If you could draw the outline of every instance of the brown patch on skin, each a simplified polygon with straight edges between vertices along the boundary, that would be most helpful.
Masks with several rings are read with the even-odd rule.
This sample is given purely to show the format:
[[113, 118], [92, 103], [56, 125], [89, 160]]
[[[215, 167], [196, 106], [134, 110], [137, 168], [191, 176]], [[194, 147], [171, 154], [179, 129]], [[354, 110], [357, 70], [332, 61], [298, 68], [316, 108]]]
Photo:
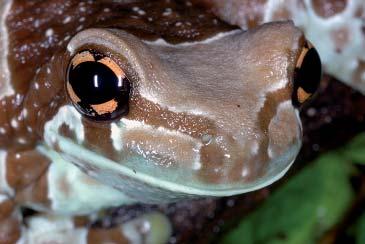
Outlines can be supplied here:
[[363, 6], [359, 6], [355, 13], [355, 17], [360, 18], [364, 17], [365, 13], [364, 8]]
[[[0, 101], [0, 126], [2, 131], [0, 134], [0, 148], [4, 149], [8, 148], [19, 151], [28, 150], [34, 147], [36, 143], [36, 135], [32, 132], [28, 131], [25, 121], [26, 119], [22, 113], [22, 107], [19, 106], [23, 101], [23, 96], [9, 96]], [[14, 128], [14, 121], [16, 125]]]
[[130, 100], [129, 112], [125, 119], [140, 121], [152, 126], [160, 127], [160, 126], [169, 130], [178, 131], [198, 139], [207, 134], [212, 135], [216, 134], [215, 122], [201, 116], [191, 115], [184, 113], [175, 113], [161, 107], [157, 104], [155, 104], [142, 97], [138, 94], [133, 94]]
[[[216, 35], [218, 33], [234, 29], [236, 27], [229, 26], [217, 19], [214, 15], [194, 6], [189, 6], [183, 1], [158, 1], [143, 1], [131, 4], [117, 4], [108, 6], [115, 9], [103, 17], [105, 20], [97, 24], [102, 27], [107, 26], [124, 30], [133, 34], [142, 39], [149, 40], [154, 40], [161, 38], [170, 43], [177, 44], [177, 43], [204, 40], [209, 37]], [[132, 9], [144, 10], [145, 14], [141, 15]]]
[[[284, 101], [290, 99], [290, 89], [287, 87], [281, 89], [267, 94], [266, 99], [264, 105], [259, 113], [258, 118], [259, 126], [262, 135], [261, 139], [257, 140], [258, 144], [258, 152], [251, 157], [247, 156], [251, 154], [250, 150], [251, 144], [247, 145], [243, 150], [241, 148], [241, 155], [239, 155], [234, 163], [234, 166], [230, 168], [227, 178], [231, 180], [230, 182], [241, 182], [248, 183], [253, 182], [262, 177], [266, 174], [267, 166], [270, 162], [270, 158], [268, 154], [269, 140], [269, 126], [271, 121], [276, 115], [279, 104]], [[243, 176], [243, 171], [245, 171], [245, 175]], [[238, 149], [235, 151], [240, 152]]]
[[[268, 154], [269, 140], [269, 126], [271, 121], [276, 115], [279, 104], [291, 98], [290, 89], [286, 87], [279, 90], [273, 92], [266, 95], [265, 103], [258, 116], [258, 120], [260, 124], [260, 128], [262, 132], [265, 136], [259, 144], [259, 151], [257, 155], [253, 161], [253, 167], [255, 170], [255, 174], [257, 178], [263, 176], [266, 172], [263, 170], [267, 168], [266, 164], [269, 163], [270, 158]], [[257, 165], [261, 165], [258, 168]]]
[[353, 80], [358, 83], [363, 83], [365, 80], [363, 77], [365, 77], [365, 61], [359, 60], [358, 66], [357, 67], [353, 74], [352, 80]]
[[50, 162], [48, 158], [38, 152], [34, 150], [29, 151], [19, 152], [9, 151], [7, 155], [6, 162], [6, 179], [8, 183], [15, 191], [19, 191], [30, 185], [40, 177], [46, 172]]
[[94, 105], [90, 105], [93, 109], [98, 115], [101, 115], [109, 113], [113, 113], [116, 109], [118, 106], [118, 102], [113, 99], [107, 102], [100, 104]]
[[68, 181], [66, 176], [64, 176], [57, 182], [58, 188], [56, 189], [59, 189], [65, 196], [69, 196], [71, 189], [70, 190], [70, 185]]
[[[29, 90], [23, 104], [24, 108], [28, 110], [28, 116], [24, 119], [27, 126], [33, 129], [33, 134], [36, 134], [38, 141], [42, 139], [44, 131], [44, 124], [52, 118], [58, 112], [59, 108], [68, 102], [67, 95], [65, 91], [65, 80], [68, 62], [70, 60], [68, 54], [58, 53], [52, 61], [41, 69], [35, 78], [38, 89], [33, 88]], [[47, 69], [55, 71], [49, 73]]]
[[85, 139], [83, 145], [87, 148], [112, 160], [119, 162], [124, 155], [122, 155], [114, 149], [111, 137], [111, 126], [110, 122], [95, 122], [88, 119], [83, 119], [83, 124], [85, 132]]
[[345, 48], [351, 37], [349, 29], [345, 26], [342, 27], [337, 29], [336, 29], [331, 32], [331, 37], [334, 41], [336, 49], [336, 52], [341, 53], [344, 48]]
[[75, 216], [74, 218], [73, 216], [73, 221], [75, 228], [80, 228], [81, 226], [81, 228], [89, 225], [90, 223], [89, 217], [85, 216]]
[[9, 199], [5, 201], [0, 203], [0, 221], [1, 221], [9, 217], [13, 212], [15, 205], [15, 203], [13, 202], [14, 201]]
[[[289, 147], [296, 144], [297, 135], [299, 137], [298, 130], [298, 126], [296, 123], [292, 123], [296, 116], [292, 109], [288, 109], [285, 107], [279, 107], [276, 115], [271, 122], [269, 126], [269, 133], [270, 143], [269, 148], [271, 152], [270, 156], [273, 158], [279, 157], [284, 154]], [[282, 136], [284, 130], [285, 132], [285, 136]]]
[[299, 10], [302, 11], [306, 11], [307, 9], [306, 4], [305, 6], [304, 0], [298, 0], [300, 1], [296, 1], [296, 4]]
[[39, 205], [48, 208], [51, 204], [50, 200], [48, 198], [48, 179], [47, 177], [48, 173], [47, 173], [45, 174], [44, 174], [30, 185], [22, 190], [23, 191], [18, 192], [15, 198], [15, 202], [20, 205], [26, 206], [31, 203]]
[[91, 244], [108, 243], [109, 243], [127, 244], [131, 242], [123, 235], [121, 228], [116, 227], [114, 228], [108, 229], [94, 228], [90, 229], [87, 236], [87, 243]]
[[200, 151], [200, 160], [202, 165], [201, 170], [197, 171], [197, 175], [201, 181], [208, 183], [220, 184], [223, 183], [231, 183], [237, 181], [237, 177], [230, 178], [229, 171], [231, 167], [235, 168], [238, 162], [232, 162], [228, 167], [224, 156], [225, 152], [219, 144], [214, 141], [207, 145], [202, 147]]
[[[37, 68], [51, 60], [52, 55], [58, 50], [63, 50], [68, 42], [63, 39], [68, 36], [72, 36], [77, 32], [77, 28], [80, 23], [78, 22], [79, 18], [72, 18], [76, 20], [71, 23], [63, 24], [64, 14], [69, 14], [70, 16], [87, 17], [90, 13], [89, 5], [86, 4], [87, 12], [80, 12], [78, 8], [78, 1], [58, 1], [46, 2], [28, 1], [14, 0], [12, 6], [11, 11], [7, 19], [8, 30], [12, 30], [9, 36], [9, 62], [12, 82], [16, 92], [25, 94], [29, 87], [29, 83], [35, 75]], [[51, 36], [47, 36], [46, 31], [52, 29], [54, 34]]]
[[107, 57], [105, 57], [98, 61], [99, 62], [105, 65], [113, 71], [116, 76], [120, 79], [121, 79], [125, 78], [125, 74], [123, 70], [121, 69], [119, 65], [117, 65], [114, 61]]
[[226, 137], [225, 139], [230, 146], [229, 151], [235, 153], [228, 158], [225, 156], [226, 152], [222, 146], [214, 142], [201, 148], [201, 159], [202, 169], [197, 172], [199, 179], [207, 183], [221, 184], [224, 183], [232, 184], [239, 183], [251, 183], [257, 180], [263, 173], [260, 172], [266, 167], [260, 167], [264, 164], [256, 159], [257, 155], [252, 155], [251, 148], [254, 142], [251, 141], [244, 145], [239, 144], [233, 137]]
[[297, 91], [297, 96], [298, 100], [301, 104], [305, 102], [306, 100], [310, 98], [312, 94], [306, 92], [306, 90], [305, 92], [303, 88], [299, 87]]
[[[238, 155], [234, 158], [230, 158], [231, 163], [228, 167], [225, 160], [225, 152], [217, 143], [213, 142], [206, 146], [203, 146], [201, 150], [201, 157], [202, 169], [198, 171], [198, 177], [205, 182], [214, 183], [237, 183], [239, 182], [250, 183], [262, 177], [266, 174], [267, 164], [271, 161], [268, 154], [269, 140], [269, 126], [271, 121], [275, 116], [280, 103], [291, 98], [290, 89], [286, 87], [266, 95], [265, 103], [258, 116], [262, 138], [257, 140], [258, 144], [258, 150], [257, 154], [250, 157], [251, 153], [251, 148], [253, 145], [253, 141], [243, 146], [236, 143], [233, 138], [226, 137], [223, 139], [228, 141], [227, 144], [232, 146], [228, 149], [234, 152]], [[245, 172], [244, 176], [242, 175], [244, 170]]]
[[321, 17], [325, 18], [329, 18], [335, 15], [344, 11], [348, 3], [348, 0], [312, 0], [312, 3], [315, 13]]
[[[289, 100], [291, 96], [290, 91], [291, 93], [291, 89], [288, 89], [288, 87], [284, 87], [284, 88], [278, 90], [267, 94], [265, 102], [263, 107], [259, 113], [258, 118], [258, 119], [260, 126], [261, 131], [265, 134], [267, 134], [270, 122], [275, 115], [276, 115], [277, 109], [280, 103], [284, 102], [285, 100]], [[290, 84], [287, 85], [290, 86]]]
[[0, 243], [3, 244], [12, 244], [17, 243], [21, 236], [21, 225], [20, 221], [14, 213], [13, 215], [8, 218], [4, 220], [0, 221]]
[[259, 0], [255, 1], [249, 0], [233, 0], [229, 1], [215, 0], [193, 0], [194, 3], [201, 5], [207, 9], [212, 11], [220, 17], [229, 23], [234, 25], [238, 25], [244, 29], [252, 28], [257, 26], [263, 23], [263, 18], [265, 11], [267, 0]]
[[74, 141], [78, 141], [77, 140], [76, 132], [75, 131], [70, 129], [68, 125], [64, 124], [62, 124], [59, 129], [58, 132], [61, 135]]
[[11, 127], [10, 122], [11, 119], [14, 115], [14, 111], [17, 111], [17, 106], [11, 101], [14, 101], [14, 97], [8, 97], [6, 100], [6, 98], [1, 100], [0, 103], [0, 124], [3, 131], [4, 132], [0, 134], [0, 148], [7, 148], [7, 147], [12, 145], [14, 143], [9, 141], [9, 138], [14, 138], [14, 129]]
[[84, 62], [91, 62], [95, 61], [95, 59], [93, 55], [88, 51], [83, 51], [83, 52], [76, 54], [72, 60], [71, 63], [72, 66], [75, 67], [80, 64]]
[[273, 13], [272, 20], [273, 22], [274, 20], [277, 21], [290, 20], [292, 19], [292, 15], [291, 11], [286, 8], [286, 6], [282, 6], [284, 7], [278, 9]]

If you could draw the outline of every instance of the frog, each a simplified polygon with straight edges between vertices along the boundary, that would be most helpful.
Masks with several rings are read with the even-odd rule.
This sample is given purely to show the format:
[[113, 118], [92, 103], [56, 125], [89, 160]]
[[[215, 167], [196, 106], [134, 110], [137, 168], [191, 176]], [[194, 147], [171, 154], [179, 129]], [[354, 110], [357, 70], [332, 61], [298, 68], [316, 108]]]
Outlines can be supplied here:
[[[89, 223], [105, 208], [141, 203], [162, 204], [197, 198], [231, 196], [260, 189], [280, 179], [292, 165], [301, 147], [302, 131], [299, 110], [312, 96], [318, 88], [322, 72], [319, 54], [300, 29], [291, 21], [271, 22], [246, 30], [228, 24], [191, 2], [162, 0], [154, 1], [100, 1], [50, 0], [46, 2], [34, 1], [6, 0], [0, 4], [1, 25], [0, 128], [0, 243], [166, 243], [172, 231], [170, 220], [160, 212], [148, 213], [109, 229], [91, 227]], [[33, 210], [33, 214], [26, 214], [24, 209]]]

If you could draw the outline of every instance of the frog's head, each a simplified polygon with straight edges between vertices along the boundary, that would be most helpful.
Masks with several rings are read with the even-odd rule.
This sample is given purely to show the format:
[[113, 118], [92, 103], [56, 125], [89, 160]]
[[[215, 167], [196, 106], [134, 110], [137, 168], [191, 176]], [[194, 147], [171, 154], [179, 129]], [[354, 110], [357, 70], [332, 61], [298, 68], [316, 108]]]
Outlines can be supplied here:
[[[147, 41], [119, 29], [97, 28], [84, 30], [72, 38], [63, 52], [56, 55], [38, 73], [28, 93], [26, 103], [31, 111], [35, 103], [47, 104], [48, 108], [40, 114], [27, 117], [36, 122], [47, 146], [60, 153], [64, 158], [77, 165], [90, 175], [125, 192], [128, 196], [151, 202], [169, 201], [185, 196], [224, 196], [248, 192], [265, 186], [280, 178], [288, 169], [295, 159], [301, 146], [301, 124], [298, 114], [298, 108], [317, 88], [320, 77], [320, 61], [316, 52], [305, 39], [302, 33], [290, 22], [279, 22], [265, 25], [246, 32], [239, 30], [224, 32], [199, 42], [169, 44], [163, 40]], [[39, 96], [41, 89], [54, 91]]]

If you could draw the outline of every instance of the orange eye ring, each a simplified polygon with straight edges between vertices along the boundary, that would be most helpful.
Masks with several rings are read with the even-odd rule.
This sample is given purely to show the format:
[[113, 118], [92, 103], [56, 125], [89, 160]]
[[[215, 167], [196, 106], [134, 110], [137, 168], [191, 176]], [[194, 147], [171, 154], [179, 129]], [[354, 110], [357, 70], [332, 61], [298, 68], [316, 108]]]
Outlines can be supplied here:
[[121, 67], [109, 57], [106, 56], [93, 50], [84, 50], [75, 55], [70, 62], [68, 69], [66, 81], [66, 90], [69, 98], [76, 109], [85, 117], [95, 120], [103, 121], [116, 119], [128, 113], [128, 107], [130, 88], [130, 82]]
[[315, 93], [319, 86], [321, 80], [322, 74], [322, 69], [320, 57], [317, 51], [309, 41], [306, 41], [298, 57], [297, 62], [295, 68], [293, 82], [293, 91], [292, 100], [294, 105], [298, 107], [302, 105], [305, 102]]

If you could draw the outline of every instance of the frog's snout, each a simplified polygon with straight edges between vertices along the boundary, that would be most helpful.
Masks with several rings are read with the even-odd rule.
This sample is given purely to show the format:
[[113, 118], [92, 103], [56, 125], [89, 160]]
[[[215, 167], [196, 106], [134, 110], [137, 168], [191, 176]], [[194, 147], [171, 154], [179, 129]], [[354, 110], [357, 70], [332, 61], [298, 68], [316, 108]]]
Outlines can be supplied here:
[[293, 105], [298, 107], [310, 99], [317, 90], [319, 86], [321, 80], [322, 74], [322, 67], [320, 57], [317, 51], [313, 45], [309, 41], [305, 41], [302, 49], [297, 59], [297, 60], [294, 72], [293, 83], [293, 88], [292, 99]]

